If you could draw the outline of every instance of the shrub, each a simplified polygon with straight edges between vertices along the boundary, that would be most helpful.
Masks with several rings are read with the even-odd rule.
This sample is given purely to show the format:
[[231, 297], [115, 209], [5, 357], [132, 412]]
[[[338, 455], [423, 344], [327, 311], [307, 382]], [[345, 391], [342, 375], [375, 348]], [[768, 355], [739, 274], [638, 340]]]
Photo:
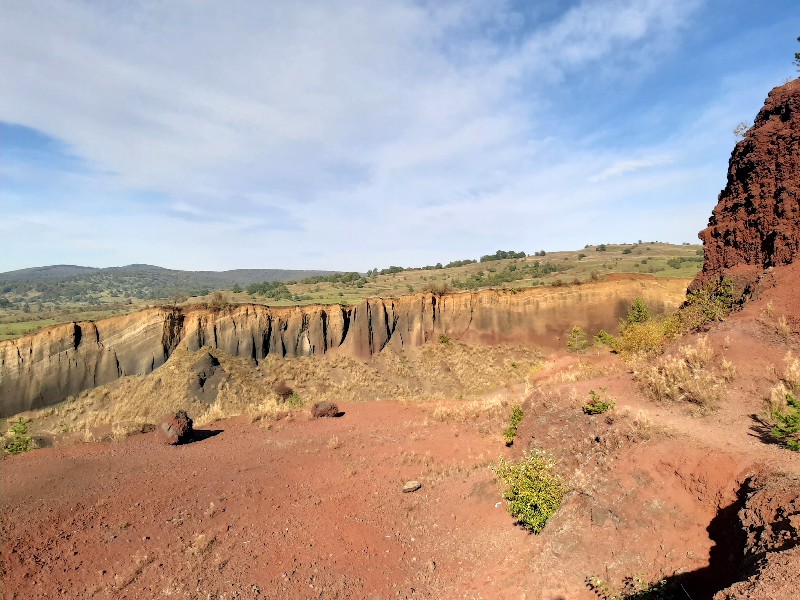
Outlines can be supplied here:
[[674, 315], [659, 319], [651, 319], [647, 321], [638, 323], [623, 323], [620, 333], [612, 348], [622, 354], [656, 355], [661, 353], [668, 342], [679, 333], [679, 324]]
[[[593, 389], [589, 391], [590, 401], [583, 406], [583, 413], [591, 415], [600, 414], [610, 411], [615, 405], [615, 401], [610, 398], [604, 399]], [[601, 391], [605, 391], [602, 387]]]
[[285, 404], [286, 408], [293, 409], [300, 408], [304, 405], [304, 401], [298, 393], [292, 392], [290, 396], [286, 399]]
[[626, 320], [627, 324], [638, 323], [643, 323], [649, 321], [651, 317], [650, 312], [643, 298], [637, 297], [634, 301], [627, 314]]
[[577, 353], [582, 352], [587, 348], [589, 344], [586, 333], [578, 326], [574, 326], [567, 338], [567, 348], [569, 352]]
[[626, 248], [622, 250], [622, 254], [630, 254], [632, 253], [632, 249], [630, 248]]
[[789, 449], [800, 453], [800, 401], [790, 392], [786, 392], [786, 398], [787, 410], [784, 412], [778, 412], [773, 414], [776, 424], [772, 430], [772, 434], [777, 438], [783, 441]]
[[28, 451], [33, 448], [33, 439], [28, 435], [28, 422], [22, 416], [15, 422], [11, 423], [10, 432], [12, 435], [11, 439], [6, 442], [4, 449], [4, 453], [13, 455], [20, 454]]
[[567, 491], [567, 486], [554, 470], [554, 463], [540, 451], [535, 451], [517, 463], [507, 463], [502, 456], [493, 470], [506, 486], [503, 496], [508, 502], [507, 510], [520, 526], [534, 533], [540, 533], [548, 520], [558, 509]]
[[688, 294], [686, 301], [677, 314], [683, 331], [693, 331], [716, 321], [721, 321], [732, 312], [736, 304], [733, 281], [726, 277], [714, 282], [710, 282], [703, 287]]
[[503, 434], [507, 445], [511, 445], [514, 441], [517, 434], [518, 425], [524, 417], [524, 413], [520, 405], [513, 405], [511, 411], [508, 427], [504, 429]]
[[595, 345], [602, 346], [606, 346], [612, 349], [612, 350], [616, 350], [617, 338], [604, 330], [600, 330], [594, 337]]

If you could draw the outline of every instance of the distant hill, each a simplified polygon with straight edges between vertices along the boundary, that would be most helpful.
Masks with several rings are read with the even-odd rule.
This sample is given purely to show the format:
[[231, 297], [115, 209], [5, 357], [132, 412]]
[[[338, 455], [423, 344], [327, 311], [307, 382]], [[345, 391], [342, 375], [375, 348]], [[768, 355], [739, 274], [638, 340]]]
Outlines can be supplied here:
[[93, 273], [101, 269], [96, 268], [73, 265], [53, 265], [49, 266], [37, 267], [23, 269], [0, 273], [0, 281], [21, 281], [26, 280], [33, 281], [46, 280], [56, 280]]
[[259, 269], [241, 269], [225, 271], [191, 271], [173, 270], [151, 265], [134, 264], [121, 267], [97, 268], [69, 265], [58, 265], [30, 268], [0, 273], [0, 293], [7, 297], [28, 297], [33, 293], [37, 302], [71, 301], [75, 302], [98, 301], [102, 298], [133, 298], [149, 300], [165, 299], [177, 295], [204, 295], [215, 289], [226, 289], [236, 285], [245, 286], [266, 281], [286, 282], [300, 280], [308, 277], [332, 275], [334, 271], [312, 270]]

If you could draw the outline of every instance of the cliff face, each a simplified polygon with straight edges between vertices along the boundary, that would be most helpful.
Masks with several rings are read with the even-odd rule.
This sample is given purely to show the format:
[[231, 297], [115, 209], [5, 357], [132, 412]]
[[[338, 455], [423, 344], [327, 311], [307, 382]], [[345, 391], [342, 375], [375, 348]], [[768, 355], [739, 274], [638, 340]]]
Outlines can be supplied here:
[[86, 389], [109, 383], [125, 375], [147, 374], [165, 363], [178, 344], [195, 351], [205, 345], [258, 362], [271, 354], [282, 357], [307, 356], [335, 352], [366, 359], [386, 348], [415, 348], [442, 335], [476, 344], [510, 343], [562, 348], [563, 338], [575, 324], [593, 333], [600, 329], [614, 330], [635, 298], [643, 296], [655, 314], [676, 307], [683, 300], [686, 281], [627, 276], [608, 278], [602, 282], [557, 288], [535, 288], [516, 293], [495, 290], [458, 294], [417, 294], [394, 299], [369, 299], [353, 306], [318, 306], [275, 308], [258, 305], [239, 305], [219, 311], [196, 308], [181, 310], [150, 309], [129, 315], [92, 322], [72, 323], [54, 326], [20, 339], [0, 343], [0, 417], [57, 403]]
[[800, 78], [771, 90], [753, 126], [735, 147], [730, 160], [726, 187], [721, 193], [707, 228], [699, 234], [705, 246], [705, 264], [692, 286], [736, 268], [740, 273], [752, 275], [769, 267], [789, 264], [800, 256]]

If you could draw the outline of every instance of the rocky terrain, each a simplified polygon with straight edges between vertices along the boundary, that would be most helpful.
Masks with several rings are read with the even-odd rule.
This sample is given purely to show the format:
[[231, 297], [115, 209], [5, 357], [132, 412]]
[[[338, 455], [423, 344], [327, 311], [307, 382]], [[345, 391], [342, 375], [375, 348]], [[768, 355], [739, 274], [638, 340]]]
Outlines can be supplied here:
[[[641, 296], [659, 313], [675, 305], [671, 291], [646, 280], [626, 279], [526, 292], [412, 296], [343, 308], [273, 309], [246, 305], [229, 311], [148, 312], [114, 321], [61, 326], [3, 345], [2, 400], [8, 412], [37, 405], [43, 409], [25, 413], [34, 428], [56, 426], [49, 447], [2, 459], [2, 572], [5, 598], [520, 598], [533, 599], [690, 598], [694, 600], [793, 599], [800, 588], [800, 457], [775, 435], [771, 418], [789, 393], [800, 394], [800, 325], [797, 194], [798, 80], [774, 89], [750, 132], [731, 155], [730, 179], [704, 237], [707, 263], [693, 290], [729, 276], [747, 284], [745, 301], [734, 313], [671, 337], [668, 346], [639, 357], [597, 346], [568, 353], [564, 338], [574, 324], [594, 331], [625, 315], [632, 297]], [[568, 486], [560, 508], [536, 536], [515, 525], [493, 467], [502, 455], [512, 462], [536, 451], [545, 451]], [[182, 408], [204, 412], [192, 443], [171, 446], [159, 442], [158, 415]], [[138, 435], [116, 435], [113, 428], [123, 418], [142, 417]], [[503, 439], [513, 405], [524, 412], [510, 447]], [[336, 402], [336, 417], [312, 418], [310, 401]], [[67, 429], [80, 421], [96, 443], [78, 445]], [[608, 401], [608, 412], [592, 415], [585, 405], [592, 398]], [[80, 398], [48, 406], [69, 392], [82, 389]]]

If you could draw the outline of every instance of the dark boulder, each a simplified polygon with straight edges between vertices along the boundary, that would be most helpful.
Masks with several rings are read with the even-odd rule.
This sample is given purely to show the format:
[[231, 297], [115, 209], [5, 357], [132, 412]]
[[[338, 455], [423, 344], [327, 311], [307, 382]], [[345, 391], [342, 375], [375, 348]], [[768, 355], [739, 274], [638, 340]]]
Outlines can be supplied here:
[[171, 445], [176, 445], [190, 442], [193, 437], [193, 424], [192, 420], [184, 410], [180, 410], [166, 415], [157, 430], [159, 438], [164, 444]]
[[313, 418], [328, 417], [336, 417], [339, 413], [339, 408], [335, 403], [323, 402], [316, 402], [311, 409], [311, 414]]

